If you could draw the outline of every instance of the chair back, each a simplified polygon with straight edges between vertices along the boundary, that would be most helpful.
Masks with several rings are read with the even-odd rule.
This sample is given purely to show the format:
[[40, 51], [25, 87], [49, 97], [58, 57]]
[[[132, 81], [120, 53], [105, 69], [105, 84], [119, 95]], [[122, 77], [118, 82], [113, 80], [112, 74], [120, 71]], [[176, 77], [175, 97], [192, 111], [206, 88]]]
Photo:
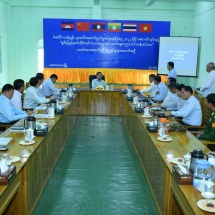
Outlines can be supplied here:
[[[89, 88], [92, 89], [92, 80], [97, 78], [97, 76], [95, 75], [89, 75]], [[102, 75], [102, 80], [106, 81], [105, 80], [105, 76], [103, 75]]]

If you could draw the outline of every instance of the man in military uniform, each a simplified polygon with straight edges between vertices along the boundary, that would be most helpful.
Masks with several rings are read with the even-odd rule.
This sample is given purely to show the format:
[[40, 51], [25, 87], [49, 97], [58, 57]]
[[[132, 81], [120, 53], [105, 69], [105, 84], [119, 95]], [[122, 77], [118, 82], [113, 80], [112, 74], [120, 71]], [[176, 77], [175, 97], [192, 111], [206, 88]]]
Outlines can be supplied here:
[[197, 135], [197, 138], [202, 140], [206, 140], [215, 141], [215, 93], [211, 93], [213, 94], [209, 94], [206, 98], [207, 98], [207, 106], [209, 110], [210, 108], [211, 112], [211, 116], [205, 128], [205, 130]]

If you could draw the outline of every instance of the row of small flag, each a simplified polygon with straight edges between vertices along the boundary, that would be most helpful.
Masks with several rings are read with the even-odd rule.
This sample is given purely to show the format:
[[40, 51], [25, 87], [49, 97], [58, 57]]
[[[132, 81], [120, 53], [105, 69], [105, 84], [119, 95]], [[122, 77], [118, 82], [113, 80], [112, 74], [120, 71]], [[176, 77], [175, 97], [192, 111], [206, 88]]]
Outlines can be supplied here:
[[[91, 22], [93, 23], [87, 22], [75, 22], [77, 23], [71, 22], [62, 22], [61, 25], [61, 29], [64, 30], [68, 30], [75, 31], [73, 30], [80, 31], [90, 31], [90, 23], [92, 28], [91, 28], [93, 32], [107, 32], [105, 31], [112, 32], [142, 32], [151, 33], [152, 31], [152, 24], [146, 23], [142, 23], [138, 24], [134, 23], [123, 23], [111, 22], [107, 23], [103, 22]], [[106, 27], [107, 25], [107, 29], [106, 31]]]

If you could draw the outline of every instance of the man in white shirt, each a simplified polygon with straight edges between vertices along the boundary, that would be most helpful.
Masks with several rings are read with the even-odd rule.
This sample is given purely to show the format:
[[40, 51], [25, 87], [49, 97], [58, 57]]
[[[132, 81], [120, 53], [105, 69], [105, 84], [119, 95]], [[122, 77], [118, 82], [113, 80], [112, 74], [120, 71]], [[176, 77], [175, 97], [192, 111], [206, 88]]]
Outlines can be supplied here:
[[12, 105], [17, 109], [21, 111], [22, 109], [22, 94], [24, 90], [24, 80], [20, 79], [16, 79], [14, 82], [13, 87], [14, 85], [14, 92], [12, 97], [11, 100]]
[[102, 73], [101, 72], [97, 72], [96, 76], [97, 74], [97, 78], [92, 80], [92, 89], [96, 89], [96, 87], [100, 86], [104, 87], [105, 90], [106, 88], [106, 84], [104, 80], [102, 80]]
[[168, 62], [167, 64], [167, 68], [169, 71], [168, 78], [173, 78], [177, 79], [177, 73], [175, 69], [174, 68], [174, 62]]
[[206, 70], [209, 74], [204, 85], [201, 87], [196, 89], [201, 91], [203, 95], [203, 97], [208, 97], [206, 96], [212, 93], [215, 93], [215, 66], [213, 62], [211, 62], [207, 64], [206, 69]]
[[147, 92], [149, 97], [152, 98], [156, 97], [156, 92], [158, 91], [157, 86], [158, 85], [154, 84], [154, 79], [155, 75], [154, 74], [150, 74], [149, 77], [149, 82], [151, 83], [149, 88], [147, 88], [139, 91], [142, 93], [143, 93]]
[[7, 124], [13, 123], [32, 114], [34, 112], [29, 111], [27, 112], [16, 109], [11, 103], [10, 99], [12, 98], [14, 91], [14, 87], [10, 84], [5, 84], [2, 89], [2, 93], [0, 96], [0, 123], [9, 123]]
[[168, 93], [168, 89], [165, 84], [164, 85], [161, 81], [161, 77], [158, 75], [154, 77], [154, 82], [157, 86], [158, 87], [158, 91], [156, 93], [156, 97], [152, 99], [153, 101], [158, 102], [162, 102], [164, 100]]
[[181, 90], [186, 86], [183, 84], [181, 84], [177, 86], [176, 93], [179, 98], [177, 101], [177, 110], [179, 110], [185, 105], [186, 101], [186, 100], [183, 99], [182, 96]]
[[171, 83], [175, 83], [176, 85], [176, 79], [174, 78], [168, 78], [166, 82], [166, 86], [168, 87], [168, 92], [162, 104], [161, 103], [161, 107], [166, 108], [167, 108], [167, 104], [171, 101], [173, 96], [174, 96], [174, 92], [173, 94], [172, 92], [169, 88], [169, 86]]
[[176, 111], [168, 111], [164, 114], [168, 116], [172, 115], [177, 117], [181, 117], [183, 118], [182, 123], [183, 125], [198, 126], [202, 124], [202, 110], [200, 104], [200, 102], [192, 95], [193, 93], [193, 91], [191, 87], [190, 86], [186, 86], [181, 90], [182, 96], [182, 98], [186, 100], [186, 102], [185, 104], [180, 110]]
[[42, 97], [46, 97], [45, 96], [42, 91], [42, 84], [44, 80], [44, 74], [42, 73], [37, 73], [36, 75], [36, 79], [37, 78], [39, 83], [39, 87], [37, 89], [38, 95]]
[[30, 86], [26, 91], [26, 92], [24, 100], [24, 109], [28, 109], [27, 110], [36, 108], [39, 104], [50, 102], [48, 101], [50, 100], [44, 97], [39, 96], [37, 90], [37, 89], [39, 86], [39, 82], [37, 78], [35, 77], [34, 77], [30, 79]]
[[171, 92], [171, 96], [169, 100], [168, 101], [167, 103], [166, 100], [167, 96], [164, 101], [161, 105], [161, 107], [166, 108], [168, 110], [177, 110], [177, 102], [179, 98], [176, 93], [177, 88], [177, 84], [173, 82], [169, 84], [168, 87], [169, 91]]
[[51, 77], [47, 79], [43, 82], [42, 87], [42, 92], [44, 96], [49, 97], [53, 95], [55, 93], [61, 90], [62, 89], [55, 88], [54, 83], [57, 81], [58, 77], [56, 74], [53, 74], [50, 76]]

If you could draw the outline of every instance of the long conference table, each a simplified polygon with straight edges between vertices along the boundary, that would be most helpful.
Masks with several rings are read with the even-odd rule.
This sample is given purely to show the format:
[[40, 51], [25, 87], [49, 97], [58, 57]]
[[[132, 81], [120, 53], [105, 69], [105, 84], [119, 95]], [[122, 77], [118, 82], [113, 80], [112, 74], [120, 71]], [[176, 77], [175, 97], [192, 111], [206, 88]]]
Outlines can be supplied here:
[[[202, 198], [200, 192], [191, 185], [178, 185], [176, 181], [172, 176], [172, 166], [174, 165], [167, 160], [167, 156], [170, 152], [176, 157], [183, 157], [186, 153], [191, 152], [195, 149], [200, 149], [205, 153], [209, 151], [204, 145], [189, 132], [170, 132], [169, 135], [173, 140], [170, 142], [161, 142], [157, 139], [158, 135], [155, 133], [149, 133], [146, 129], [145, 121], [140, 114], [135, 113], [132, 102], [128, 102], [123, 94], [119, 91], [103, 91], [81, 90], [71, 102], [66, 104], [64, 113], [61, 115], [55, 115], [55, 119], [49, 119], [45, 121], [48, 123], [49, 131], [45, 137], [35, 137], [35, 144], [27, 146], [20, 145], [19, 141], [24, 139], [24, 133], [12, 132], [9, 129], [0, 135], [0, 137], [11, 137], [12, 139], [9, 144], [9, 150], [5, 152], [12, 156], [21, 156], [20, 162], [15, 163], [16, 167], [16, 177], [6, 186], [0, 186], [0, 214], [18, 214], [23, 215], [28, 214], [32, 214], [36, 205], [57, 162], [72, 130], [78, 116], [81, 115], [104, 115], [121, 116], [134, 146], [156, 205], [160, 214], [176, 215], [177, 214], [197, 214], [201, 215], [210, 213], [202, 210], [197, 206], [197, 202]], [[19, 120], [18, 124], [23, 124], [23, 120]], [[2, 158], [3, 151], [1, 151], [0, 155]]]

